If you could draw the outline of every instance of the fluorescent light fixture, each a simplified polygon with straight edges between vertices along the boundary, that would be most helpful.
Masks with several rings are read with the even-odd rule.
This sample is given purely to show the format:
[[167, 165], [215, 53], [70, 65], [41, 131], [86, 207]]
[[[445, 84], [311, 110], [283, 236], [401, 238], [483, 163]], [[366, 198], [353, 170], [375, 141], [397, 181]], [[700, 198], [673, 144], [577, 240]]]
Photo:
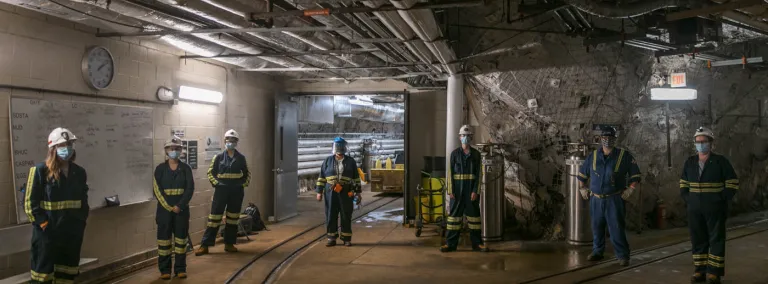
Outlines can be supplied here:
[[697, 97], [697, 89], [679, 88], [651, 88], [651, 100], [695, 100]]
[[181, 86], [179, 90], [179, 98], [181, 99], [195, 101], [210, 103], [220, 103], [223, 99], [223, 94], [220, 92], [209, 90], [197, 88], [186, 86]]

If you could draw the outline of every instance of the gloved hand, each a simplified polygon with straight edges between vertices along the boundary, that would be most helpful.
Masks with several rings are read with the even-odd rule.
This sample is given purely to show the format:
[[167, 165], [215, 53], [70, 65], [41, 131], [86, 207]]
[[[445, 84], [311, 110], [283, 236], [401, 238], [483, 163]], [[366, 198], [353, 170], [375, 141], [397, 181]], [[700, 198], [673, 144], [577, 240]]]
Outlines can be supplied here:
[[50, 222], [46, 221], [44, 222], [39, 225], [44, 232], [46, 228], [49, 223]]
[[316, 198], [317, 201], [322, 201], [323, 197], [323, 194], [321, 193], [317, 193]]
[[629, 188], [625, 189], [621, 196], [622, 198], [622, 199], [626, 200], [634, 193], [632, 192], [636, 189], [633, 187], [627, 187]]
[[581, 195], [584, 200], [588, 200], [589, 196], [589, 190], [585, 188], [580, 189], [579, 191]]

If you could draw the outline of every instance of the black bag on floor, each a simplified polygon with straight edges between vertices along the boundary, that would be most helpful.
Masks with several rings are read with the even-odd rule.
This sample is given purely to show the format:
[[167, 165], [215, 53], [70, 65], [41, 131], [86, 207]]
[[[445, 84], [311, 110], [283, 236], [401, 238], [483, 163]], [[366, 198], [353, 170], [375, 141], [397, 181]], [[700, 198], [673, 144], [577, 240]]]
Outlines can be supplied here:
[[264, 230], [268, 230], [266, 226], [261, 217], [260, 211], [256, 205], [250, 202], [243, 213], [251, 217], [252, 223], [251, 228], [251, 232], [255, 232]]

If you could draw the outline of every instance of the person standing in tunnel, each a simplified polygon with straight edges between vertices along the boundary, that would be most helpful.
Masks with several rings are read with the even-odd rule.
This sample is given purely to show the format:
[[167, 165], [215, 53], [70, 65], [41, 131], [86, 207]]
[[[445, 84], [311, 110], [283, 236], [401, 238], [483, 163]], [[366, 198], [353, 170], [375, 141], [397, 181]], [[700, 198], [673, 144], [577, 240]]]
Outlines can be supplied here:
[[739, 188], [739, 180], [732, 166], [727, 158], [712, 152], [714, 139], [714, 133], [709, 129], [700, 126], [694, 134], [694, 143], [697, 153], [685, 160], [680, 181], [680, 193], [687, 206], [693, 260], [695, 268], [694, 273], [691, 278], [691, 283], [706, 282], [711, 284], [720, 283], [721, 277], [725, 275], [724, 265], [726, 230], [725, 226], [729, 204]]
[[450, 200], [450, 212], [447, 218], [447, 233], [446, 244], [440, 248], [440, 252], [451, 252], [457, 249], [463, 219], [466, 215], [473, 251], [488, 252], [489, 250], [483, 243], [481, 237], [481, 223], [478, 188], [480, 182], [481, 164], [481, 153], [470, 146], [473, 134], [469, 125], [463, 125], [458, 132], [462, 146], [451, 152], [447, 177], [449, 178], [448, 185], [448, 192]]
[[196, 256], [208, 254], [208, 247], [214, 246], [219, 227], [226, 210], [226, 222], [224, 232], [225, 252], [237, 252], [236, 243], [238, 223], [245, 189], [249, 184], [251, 176], [247, 164], [246, 159], [236, 148], [239, 141], [239, 135], [233, 128], [225, 132], [225, 144], [226, 150], [214, 157], [208, 170], [208, 178], [215, 190], [210, 214], [208, 218], [207, 227], [204, 233], [200, 247], [195, 252]]
[[168, 159], [156, 167], [154, 174], [153, 192], [158, 202], [156, 213], [158, 251], [158, 265], [161, 275], [161, 279], [167, 280], [171, 278], [172, 260], [171, 254], [175, 254], [175, 264], [172, 269], [177, 278], [186, 278], [186, 249], [188, 241], [189, 218], [190, 220], [189, 204], [194, 192], [194, 180], [191, 167], [187, 164], [180, 161], [182, 142], [180, 138], [174, 137], [165, 143], [164, 151]]
[[24, 208], [33, 229], [31, 255], [31, 283], [74, 283], [74, 279], [79, 273], [80, 254], [86, 223], [89, 214], [87, 177], [85, 169], [74, 163], [76, 156], [73, 143], [78, 139], [72, 132], [64, 128], [56, 128], [49, 135], [47, 143], [48, 151], [46, 161], [31, 168], [26, 186]]
[[362, 199], [360, 181], [356, 160], [347, 154], [347, 143], [342, 137], [336, 137], [333, 143], [333, 155], [326, 158], [321, 166], [320, 175], [318, 179], [316, 188], [317, 200], [322, 201], [325, 197], [325, 207], [327, 238], [326, 247], [335, 246], [339, 235], [338, 228], [338, 220], [340, 214], [341, 224], [341, 239], [345, 246], [351, 246], [352, 231], [351, 226], [351, 222], [354, 202], [360, 203]]
[[[580, 169], [578, 179], [581, 185], [580, 193], [585, 200], [589, 199], [591, 194], [590, 206], [591, 222], [593, 237], [593, 250], [587, 259], [591, 261], [597, 261], [602, 260], [605, 246], [605, 231], [607, 225], [611, 243], [614, 248], [615, 254], [621, 266], [628, 266], [630, 250], [625, 231], [625, 202], [633, 193], [641, 180], [641, 174], [638, 166], [632, 154], [624, 149], [616, 148], [616, 129], [610, 126], [602, 126], [600, 135], [601, 147], [588, 155]], [[585, 188], [588, 181], [589, 187]]]

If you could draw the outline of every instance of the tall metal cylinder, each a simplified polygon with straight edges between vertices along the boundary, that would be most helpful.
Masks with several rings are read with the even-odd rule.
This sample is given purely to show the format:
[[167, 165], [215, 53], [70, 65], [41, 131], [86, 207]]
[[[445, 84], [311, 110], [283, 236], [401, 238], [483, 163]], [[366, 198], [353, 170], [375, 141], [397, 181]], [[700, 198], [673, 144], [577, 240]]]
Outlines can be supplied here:
[[482, 222], [482, 238], [484, 242], [489, 242], [502, 241], [504, 232], [503, 224], [504, 210], [504, 159], [497, 147], [499, 145], [482, 145], [481, 156], [482, 154], [482, 174], [480, 188], [480, 203]]
[[588, 245], [592, 244], [592, 237], [590, 216], [589, 201], [582, 198], [579, 191], [581, 187], [578, 178], [579, 170], [584, 161], [588, 149], [588, 145], [577, 143], [569, 143], [569, 154], [565, 161], [566, 167], [566, 179], [565, 184], [568, 197], [567, 208], [567, 216], [568, 220], [567, 225], [568, 233], [567, 238], [567, 242], [572, 245]]

